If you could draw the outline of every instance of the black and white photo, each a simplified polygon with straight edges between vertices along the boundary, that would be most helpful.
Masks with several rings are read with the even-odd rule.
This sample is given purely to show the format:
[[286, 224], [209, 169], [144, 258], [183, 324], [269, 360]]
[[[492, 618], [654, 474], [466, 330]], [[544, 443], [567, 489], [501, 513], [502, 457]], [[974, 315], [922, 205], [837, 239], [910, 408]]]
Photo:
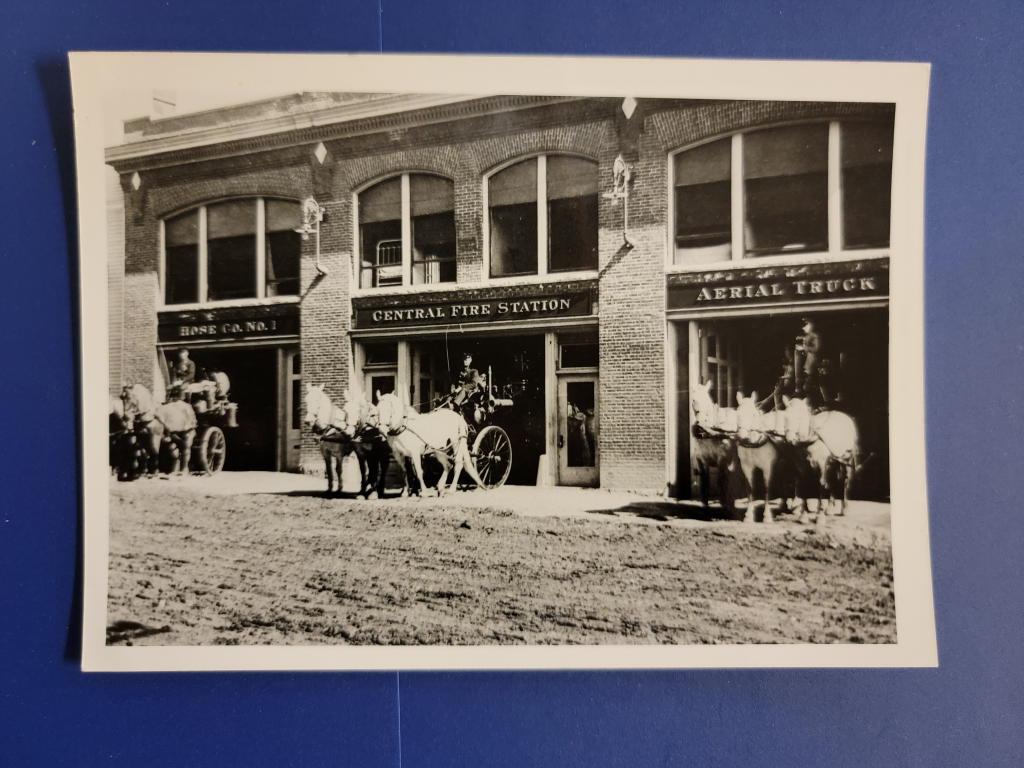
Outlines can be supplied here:
[[82, 249], [83, 451], [87, 466], [85, 667], [103, 669], [731, 666], [914, 666], [935, 664], [923, 467], [922, 271], [923, 163], [927, 66], [876, 64], [468, 57], [84, 54], [73, 57]]

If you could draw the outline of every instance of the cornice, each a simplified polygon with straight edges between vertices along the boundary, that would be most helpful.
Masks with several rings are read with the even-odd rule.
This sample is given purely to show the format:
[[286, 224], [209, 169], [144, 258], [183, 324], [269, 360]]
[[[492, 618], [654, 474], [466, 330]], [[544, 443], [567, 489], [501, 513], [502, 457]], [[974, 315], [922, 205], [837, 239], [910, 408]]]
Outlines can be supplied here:
[[494, 113], [575, 101], [578, 97], [550, 97], [521, 95], [477, 96], [398, 95], [361, 103], [349, 104], [302, 114], [280, 116], [241, 124], [220, 126], [194, 131], [176, 133], [110, 147], [105, 151], [105, 161], [121, 173], [180, 165], [345, 138], [400, 128], [407, 128]]

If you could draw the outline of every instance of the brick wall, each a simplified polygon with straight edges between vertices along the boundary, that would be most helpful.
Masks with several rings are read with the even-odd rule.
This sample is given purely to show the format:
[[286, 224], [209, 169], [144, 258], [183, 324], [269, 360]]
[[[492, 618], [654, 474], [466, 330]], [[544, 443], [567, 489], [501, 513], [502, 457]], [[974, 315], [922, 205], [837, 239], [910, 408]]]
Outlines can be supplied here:
[[125, 214], [124, 197], [116, 171], [107, 168], [107, 199], [106, 203], [107, 229], [108, 347], [108, 386], [111, 395], [118, 395], [123, 384], [123, 370], [124, 326], [125, 228]]

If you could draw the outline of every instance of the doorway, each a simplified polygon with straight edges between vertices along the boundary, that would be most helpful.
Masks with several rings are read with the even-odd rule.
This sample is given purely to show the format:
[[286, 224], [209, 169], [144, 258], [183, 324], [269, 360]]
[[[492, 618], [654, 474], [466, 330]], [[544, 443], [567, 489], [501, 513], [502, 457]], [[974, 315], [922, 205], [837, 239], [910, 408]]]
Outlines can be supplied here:
[[564, 485], [593, 487], [599, 484], [599, 449], [598, 377], [594, 375], [563, 375], [558, 378], [558, 409], [557, 430], [558, 474], [559, 484]]

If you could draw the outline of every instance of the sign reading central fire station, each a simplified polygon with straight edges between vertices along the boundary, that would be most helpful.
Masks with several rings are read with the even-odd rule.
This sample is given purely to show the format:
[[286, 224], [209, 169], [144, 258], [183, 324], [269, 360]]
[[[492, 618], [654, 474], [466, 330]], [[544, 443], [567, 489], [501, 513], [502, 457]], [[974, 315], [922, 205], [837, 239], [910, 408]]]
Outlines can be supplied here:
[[355, 309], [354, 326], [361, 329], [406, 326], [479, 323], [583, 316], [591, 314], [590, 292], [584, 291], [571, 294], [557, 296], [487, 299], [415, 304], [404, 306], [370, 307], [359, 307]]

